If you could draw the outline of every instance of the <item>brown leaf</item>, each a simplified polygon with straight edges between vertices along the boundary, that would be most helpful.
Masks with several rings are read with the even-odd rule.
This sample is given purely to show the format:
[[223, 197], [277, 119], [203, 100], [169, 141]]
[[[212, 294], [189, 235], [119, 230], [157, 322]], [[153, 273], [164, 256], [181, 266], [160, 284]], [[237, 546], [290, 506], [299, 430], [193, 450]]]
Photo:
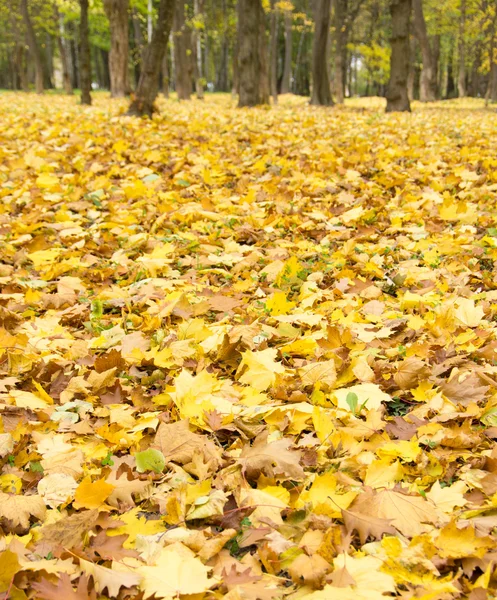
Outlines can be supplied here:
[[35, 582], [31, 585], [37, 593], [37, 597], [41, 600], [96, 600], [97, 596], [94, 588], [88, 593], [88, 588], [89, 578], [85, 575], [79, 578], [77, 590], [73, 588], [70, 577], [67, 573], [62, 573], [56, 585], [44, 578], [39, 582]]
[[366, 543], [366, 541], [370, 536], [378, 540], [386, 533], [395, 534], [395, 529], [392, 527], [390, 519], [379, 518], [363, 514], [349, 510], [342, 509], [342, 514], [344, 523], [348, 532], [356, 530], [359, 534], [360, 541], [362, 545]]
[[310, 557], [305, 554], [301, 554], [296, 558], [288, 568], [288, 572], [294, 583], [308, 585], [316, 589], [321, 588], [324, 584], [324, 580], [326, 575], [332, 568], [330, 564], [321, 556], [317, 553]]
[[409, 389], [414, 387], [419, 383], [420, 378], [426, 374], [427, 370], [425, 363], [420, 359], [414, 356], [408, 358], [401, 363], [397, 371], [394, 375], [393, 379], [400, 389]]
[[[375, 492], [369, 489], [364, 493], [359, 495], [349, 508], [353, 513], [361, 515], [365, 519], [371, 517], [386, 521], [407, 537], [413, 537], [421, 534], [430, 529], [429, 524], [437, 524], [441, 518], [434, 504], [420, 496], [410, 495], [400, 491], [388, 490]], [[363, 529], [363, 533], [367, 532]]]
[[221, 461], [220, 450], [216, 445], [204, 436], [190, 432], [188, 421], [184, 420], [169, 424], [161, 423], [157, 431], [154, 442], [153, 447], [161, 450], [167, 461], [171, 461], [183, 465], [191, 462], [196, 451], [202, 452], [207, 461], [212, 461], [214, 468], [218, 466]]
[[57, 546], [61, 546], [69, 550], [79, 546], [83, 541], [83, 539], [95, 526], [99, 517], [99, 511], [96, 509], [79, 512], [69, 516], [51, 525], [44, 527], [42, 531], [42, 540]]
[[463, 380], [459, 382], [460, 376], [453, 376], [449, 382], [442, 385], [441, 390], [444, 395], [450, 400], [455, 403], [459, 403], [464, 406], [468, 406], [472, 402], [478, 403], [484, 400], [489, 387], [487, 386], [482, 386], [480, 378], [475, 374], [471, 374]]
[[105, 531], [101, 531], [94, 537], [92, 537], [90, 546], [86, 552], [92, 561], [98, 560], [99, 558], [105, 560], [120, 560], [126, 557], [138, 558], [138, 553], [134, 550], [124, 548], [123, 543], [128, 539], [128, 535], [126, 534], [114, 536], [108, 536]]
[[291, 440], [284, 438], [268, 444], [267, 441], [267, 434], [263, 433], [256, 438], [252, 446], [245, 445], [237, 462], [242, 466], [242, 470], [248, 480], [252, 481], [257, 479], [261, 474], [279, 479], [287, 479], [302, 480], [304, 477], [304, 471], [299, 462], [301, 455], [301, 451], [289, 449], [292, 445]]

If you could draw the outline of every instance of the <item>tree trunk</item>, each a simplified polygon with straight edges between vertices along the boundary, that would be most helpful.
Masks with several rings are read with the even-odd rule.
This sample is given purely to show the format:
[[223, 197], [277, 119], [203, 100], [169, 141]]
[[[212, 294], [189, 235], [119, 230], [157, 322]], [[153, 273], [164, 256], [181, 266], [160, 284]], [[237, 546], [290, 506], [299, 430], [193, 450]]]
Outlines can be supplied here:
[[80, 61], [81, 104], [91, 105], [91, 62], [89, 38], [88, 9], [89, 0], [80, 0], [81, 17], [80, 18], [80, 49], [79, 53]]
[[189, 100], [193, 91], [192, 81], [193, 77], [193, 67], [191, 57], [192, 44], [191, 43], [191, 30], [185, 21], [185, 13], [186, 5], [185, 0], [176, 0], [176, 5], [174, 15], [174, 54], [176, 70], [176, 91], [180, 100]]
[[466, 46], [465, 41], [466, 19], [466, 0], [461, 0], [460, 7], [459, 32], [458, 48], [459, 54], [458, 81], [458, 94], [460, 98], [466, 96]]
[[414, 30], [420, 46], [422, 57], [422, 67], [420, 89], [420, 100], [423, 102], [434, 102], [437, 98], [437, 91], [436, 68], [432, 50], [427, 32], [426, 24], [423, 13], [422, 0], [412, 0], [413, 5], [414, 25]]
[[[194, 38], [194, 42], [195, 58], [194, 62], [195, 70], [195, 78], [196, 94], [198, 99], [204, 99], [204, 87], [202, 53], [202, 34], [199, 28], [195, 27], [193, 32]], [[197, 20], [203, 15], [203, 0], [194, 0], [194, 13]]]
[[310, 104], [328, 106], [334, 105], [332, 100], [329, 76], [329, 40], [330, 22], [331, 0], [314, 0], [314, 15], [315, 27], [312, 54], [312, 94]]
[[344, 94], [345, 88], [344, 75], [346, 52], [347, 40], [348, 34], [346, 26], [346, 20], [348, 4], [348, 0], [335, 0], [334, 5], [334, 15], [333, 22], [335, 37], [334, 75], [334, 93], [337, 104], [344, 104]]
[[169, 69], [168, 52], [168, 48], [166, 44], [166, 48], [162, 62], [162, 92], [165, 98], [169, 98]]
[[57, 37], [58, 47], [61, 60], [62, 70], [63, 88], [66, 94], [71, 95], [73, 94], [73, 90], [70, 73], [69, 66], [68, 52], [67, 43], [65, 37], [65, 33], [63, 17], [57, 10], [56, 13], [56, 18], [59, 23], [59, 34]]
[[386, 112], [403, 111], [410, 111], [410, 104], [408, 95], [407, 84], [409, 68], [409, 26], [411, 10], [411, 0], [391, 0], [390, 5], [390, 9], [392, 20], [391, 52], [390, 69], [390, 78], [387, 91], [387, 103]]
[[278, 104], [278, 82], [277, 78], [278, 74], [278, 15], [275, 4], [275, 0], [271, 0], [271, 10], [270, 33], [270, 91], [273, 98], [273, 103]]
[[73, 88], [80, 88], [79, 58], [79, 52], [78, 45], [75, 40], [78, 36], [77, 31], [77, 27], [75, 23], [71, 24], [72, 34], [69, 43], [70, 52], [72, 69], [71, 74], [71, 81]]
[[129, 52], [128, 29], [128, 16], [129, 0], [104, 0], [104, 8], [109, 21], [111, 42], [109, 57], [110, 83], [111, 93], [111, 97], [124, 97], [128, 91], [129, 87], [128, 82], [128, 56]]
[[239, 107], [254, 106], [269, 101], [264, 97], [266, 84], [261, 83], [261, 79], [267, 78], [267, 70], [262, 72], [261, 47], [265, 46], [265, 35], [263, 35], [264, 21], [264, 12], [262, 7], [261, 0], [239, 0], [238, 7], [238, 36], [239, 48], [238, 53]]
[[285, 52], [283, 72], [281, 87], [281, 93], [286, 94], [290, 92], [291, 86], [292, 55], [292, 14], [290, 10], [285, 10], [284, 15], [285, 39]]
[[415, 40], [414, 36], [410, 36], [409, 51], [409, 68], [407, 82], [407, 89], [409, 102], [412, 102], [414, 99], [415, 75], [415, 67], [414, 63], [416, 52], [415, 44]]
[[490, 26], [490, 40], [489, 53], [490, 71], [488, 84], [485, 96], [486, 100], [485, 104], [488, 105], [489, 100], [493, 102], [497, 101], [497, 64], [494, 59], [495, 51], [495, 34], [497, 13], [495, 13]]
[[29, 92], [29, 84], [28, 82], [24, 59], [24, 45], [18, 44], [15, 51], [15, 61], [19, 84], [21, 90], [25, 92]]
[[35, 34], [28, 9], [27, 0], [21, 0], [21, 12], [25, 27], [28, 47], [33, 60], [35, 71], [35, 88], [37, 93], [41, 95], [44, 91], [43, 72], [43, 65], [41, 53], [37, 43]]
[[141, 65], [143, 59], [143, 55], [145, 47], [145, 42], [142, 30], [141, 28], [140, 19], [136, 8], [133, 8], [132, 11], [132, 17], [131, 17], [133, 29], [133, 38], [135, 49], [133, 59], [136, 82], [137, 85], [140, 77]]
[[154, 103], [158, 93], [159, 87], [159, 76], [172, 25], [175, 6], [175, 0], [160, 0], [159, 10], [157, 22], [152, 34], [152, 40], [145, 50], [140, 79], [135, 95], [135, 97], [128, 110], [129, 115], [141, 116], [146, 115], [151, 116], [154, 110]]
[[266, 16], [261, 3], [261, 7], [259, 21], [259, 42], [258, 46], [259, 50], [259, 76], [260, 98], [262, 104], [269, 104], [270, 100], [270, 75], [269, 66], [268, 45], [268, 41], [266, 33]]

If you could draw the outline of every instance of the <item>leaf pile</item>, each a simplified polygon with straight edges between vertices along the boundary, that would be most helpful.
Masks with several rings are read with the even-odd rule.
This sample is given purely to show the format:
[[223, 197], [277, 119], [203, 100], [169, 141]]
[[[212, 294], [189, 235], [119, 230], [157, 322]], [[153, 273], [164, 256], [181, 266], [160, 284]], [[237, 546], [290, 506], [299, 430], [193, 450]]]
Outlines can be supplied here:
[[497, 114], [477, 108], [418, 106], [412, 115], [383, 115], [373, 108], [315, 109], [294, 98], [273, 109], [236, 110], [223, 95], [183, 104], [163, 100], [161, 113], [148, 122], [123, 116], [124, 105], [101, 98], [86, 110], [65, 98], [4, 95], [0, 97], [0, 463], [0, 593], [14, 599], [178, 598], [377, 600], [383, 598], [482, 598], [496, 593], [497, 463], [497, 291], [496, 278]]

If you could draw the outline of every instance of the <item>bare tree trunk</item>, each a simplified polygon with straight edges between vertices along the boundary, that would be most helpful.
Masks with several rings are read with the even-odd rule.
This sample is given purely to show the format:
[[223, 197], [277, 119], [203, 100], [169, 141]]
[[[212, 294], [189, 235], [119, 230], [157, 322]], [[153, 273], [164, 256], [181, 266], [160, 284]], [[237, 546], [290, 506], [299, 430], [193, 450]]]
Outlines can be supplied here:
[[162, 62], [162, 92], [165, 98], [169, 98], [169, 69], [168, 52], [168, 48], [166, 44], [166, 48]]
[[271, 9], [270, 32], [270, 89], [274, 104], [278, 104], [278, 83], [277, 79], [278, 65], [278, 13], [275, 4], [275, 0], [271, 0]]
[[285, 39], [285, 52], [283, 72], [281, 87], [281, 93], [286, 94], [290, 92], [291, 84], [292, 56], [292, 14], [290, 10], [285, 10], [284, 15]]
[[42, 94], [44, 91], [43, 65], [41, 53], [37, 43], [34, 30], [29, 13], [27, 2], [27, 0], [21, 0], [21, 12], [25, 27], [28, 47], [33, 60], [35, 71], [35, 89], [38, 94]]
[[409, 102], [412, 102], [414, 98], [415, 72], [414, 60], [416, 52], [415, 44], [415, 40], [414, 36], [410, 36], [409, 51], [409, 67], [407, 83], [408, 96]]
[[152, 17], [153, 9], [153, 0], [148, 0], [147, 7], [147, 43], [150, 43], [152, 39], [153, 31], [153, 21]]
[[62, 15], [56, 10], [55, 16], [59, 23], [59, 34], [57, 37], [58, 47], [61, 60], [62, 69], [63, 87], [66, 94], [71, 95], [73, 94], [73, 90], [69, 68], [68, 52], [67, 45], [64, 35], [65, 35], [64, 24]]
[[154, 110], [154, 103], [158, 93], [159, 87], [159, 76], [172, 25], [175, 6], [175, 0], [160, 0], [159, 11], [157, 22], [152, 34], [152, 40], [145, 50], [140, 79], [135, 95], [135, 97], [128, 110], [129, 115], [141, 116], [146, 115], [151, 116]]
[[411, 0], [391, 0], [390, 5], [390, 9], [392, 20], [391, 52], [390, 69], [390, 78], [387, 91], [387, 103], [386, 112], [403, 111], [411, 111], [407, 87], [407, 83], [409, 68], [409, 26], [411, 11]]
[[174, 54], [176, 70], [176, 91], [180, 100], [189, 100], [193, 91], [192, 85], [193, 75], [193, 67], [191, 53], [192, 48], [191, 39], [191, 30], [185, 21], [185, 0], [176, 0], [176, 5], [174, 15]]
[[128, 77], [128, 56], [129, 52], [128, 29], [128, 16], [129, 0], [104, 0], [104, 6], [107, 17], [109, 21], [111, 41], [109, 56], [110, 84], [112, 97], [124, 97], [129, 90]]
[[315, 27], [312, 54], [312, 94], [310, 104], [328, 106], [334, 105], [332, 100], [329, 76], [329, 40], [330, 22], [331, 0], [314, 0], [314, 15]]
[[495, 31], [496, 27], [497, 13], [495, 13], [490, 26], [490, 45], [489, 49], [490, 65], [490, 71], [487, 89], [485, 96], [486, 101], [485, 104], [488, 105], [489, 101], [493, 102], [497, 101], [497, 64], [494, 59], [495, 49]]
[[261, 35], [264, 22], [264, 15], [261, 0], [238, 0], [238, 38], [239, 46], [238, 57], [239, 107], [254, 106], [264, 103], [264, 98], [261, 97], [261, 78], [265, 75], [260, 70], [260, 48], [265, 42], [265, 36]]
[[[204, 99], [204, 85], [202, 64], [202, 38], [201, 29], [195, 28], [193, 32], [194, 38], [194, 43], [195, 59], [194, 63], [195, 67], [195, 76], [196, 94], [198, 99]], [[194, 0], [194, 13], [197, 20], [203, 13], [203, 0]]]
[[337, 104], [344, 104], [344, 92], [345, 88], [344, 75], [345, 60], [346, 56], [347, 35], [346, 20], [348, 4], [348, 0], [335, 0], [334, 5], [334, 16], [333, 21], [335, 36], [334, 76], [334, 93]]
[[460, 98], [466, 96], [466, 46], [465, 41], [466, 19], [466, 0], [461, 0], [460, 7], [459, 32], [458, 48], [459, 54], [458, 86], [458, 94]]
[[422, 55], [422, 67], [420, 87], [420, 100], [423, 102], [434, 102], [437, 98], [437, 86], [435, 62], [427, 31], [426, 24], [423, 13], [422, 0], [412, 0], [413, 7], [414, 25], [415, 34], [419, 42]]
[[24, 59], [24, 45], [20, 44], [16, 44], [15, 57], [15, 63], [18, 76], [20, 89], [25, 92], [29, 92], [29, 86], [25, 64]]
[[261, 4], [259, 20], [259, 42], [258, 46], [259, 50], [259, 75], [260, 99], [262, 104], [269, 104], [270, 100], [270, 76], [268, 54], [268, 42], [266, 32], [266, 16]]
[[88, 10], [88, 6], [89, 0], [80, 0], [81, 17], [80, 18], [80, 50], [79, 54], [80, 62], [81, 104], [91, 105], [91, 61], [89, 39]]

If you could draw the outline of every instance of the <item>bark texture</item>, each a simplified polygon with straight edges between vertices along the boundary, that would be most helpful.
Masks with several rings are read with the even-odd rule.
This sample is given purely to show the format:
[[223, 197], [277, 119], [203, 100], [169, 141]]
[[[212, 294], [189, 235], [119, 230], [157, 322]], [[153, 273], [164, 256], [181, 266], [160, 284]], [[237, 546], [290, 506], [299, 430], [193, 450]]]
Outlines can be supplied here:
[[291, 86], [292, 56], [292, 14], [288, 9], [284, 14], [285, 42], [285, 52], [283, 74], [281, 84], [281, 93], [286, 94], [290, 92]]
[[459, 29], [458, 51], [459, 53], [458, 78], [458, 94], [460, 98], [466, 96], [466, 48], [465, 41], [466, 19], [466, 0], [461, 0], [460, 8]]
[[278, 104], [278, 24], [278, 15], [275, 4], [275, 0], [271, 0], [271, 11], [270, 34], [270, 91], [274, 104]]
[[144, 56], [140, 78], [135, 95], [135, 97], [128, 110], [128, 114], [138, 116], [146, 115], [151, 116], [154, 110], [154, 103], [158, 94], [159, 86], [159, 77], [172, 25], [175, 6], [175, 0], [160, 0], [159, 10], [157, 22], [152, 34], [152, 38], [144, 52]]
[[267, 86], [267, 64], [265, 71], [261, 59], [261, 47], [265, 45], [265, 35], [263, 35], [264, 19], [264, 12], [262, 7], [261, 0], [239, 0], [238, 7], [238, 65], [239, 107], [252, 106], [262, 104], [268, 101], [265, 90]]
[[69, 54], [66, 40], [64, 36], [65, 32], [63, 18], [56, 10], [56, 18], [59, 23], [59, 34], [57, 37], [58, 47], [61, 61], [62, 69], [63, 87], [66, 94], [71, 95], [73, 94], [73, 90], [69, 65]]
[[81, 17], [80, 18], [80, 49], [79, 53], [80, 61], [80, 74], [81, 96], [81, 104], [91, 105], [91, 63], [89, 39], [88, 10], [88, 6], [89, 0], [80, 0]]
[[427, 31], [426, 24], [423, 11], [422, 0], [412, 0], [413, 7], [414, 27], [415, 33], [420, 46], [422, 57], [422, 68], [420, 84], [420, 100], [423, 102], [431, 102], [436, 101], [438, 94], [437, 69], [437, 64]]
[[315, 27], [312, 51], [312, 92], [310, 104], [315, 105], [331, 106], [333, 103], [331, 92], [328, 61], [329, 55], [329, 49], [331, 0], [314, 0], [314, 15]]
[[[194, 69], [196, 93], [198, 99], [204, 99], [204, 93], [203, 65], [202, 56], [202, 31], [196, 27], [193, 32], [194, 44], [193, 43], [194, 53]], [[203, 0], [194, 0], [194, 13], [196, 18], [198, 19], [202, 17], [204, 8], [203, 5]]]
[[129, 0], [104, 0], [104, 6], [107, 17], [109, 21], [111, 42], [109, 57], [110, 83], [112, 97], [124, 97], [128, 91], [128, 56], [129, 52], [128, 29], [128, 16]]
[[31, 56], [32, 57], [35, 71], [35, 89], [38, 94], [42, 94], [44, 91], [44, 80], [42, 55], [37, 43], [36, 37], [29, 13], [27, 0], [21, 0], [21, 12], [26, 31], [27, 42]]
[[174, 15], [174, 52], [176, 79], [176, 91], [180, 100], [189, 100], [193, 91], [193, 72], [192, 49], [192, 32], [185, 19], [185, 0], [176, 0], [176, 5]]
[[411, 0], [391, 0], [390, 5], [390, 9], [392, 20], [391, 52], [390, 69], [390, 78], [387, 91], [387, 103], [386, 112], [403, 111], [411, 111], [408, 93], [409, 53], [409, 29], [411, 10]]

